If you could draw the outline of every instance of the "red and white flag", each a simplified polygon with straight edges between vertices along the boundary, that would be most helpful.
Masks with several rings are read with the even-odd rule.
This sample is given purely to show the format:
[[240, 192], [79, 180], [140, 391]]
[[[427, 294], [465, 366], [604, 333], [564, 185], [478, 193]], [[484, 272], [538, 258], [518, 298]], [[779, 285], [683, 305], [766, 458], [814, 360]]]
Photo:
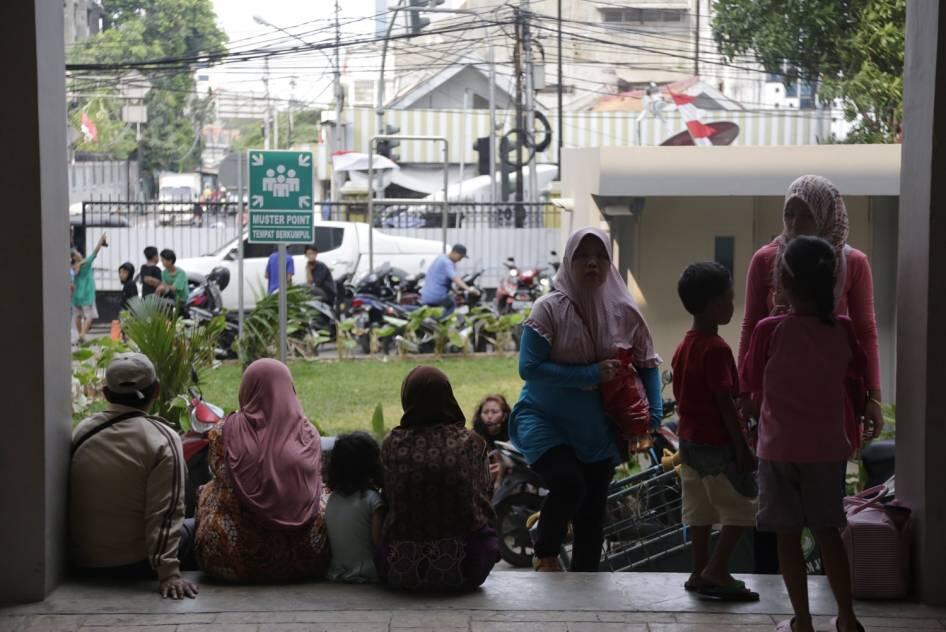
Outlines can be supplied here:
[[695, 144], [707, 146], [712, 145], [710, 137], [714, 135], [717, 130], [705, 124], [700, 120], [704, 115], [703, 111], [699, 109], [693, 104], [695, 100], [694, 97], [683, 94], [676, 94], [671, 91], [670, 95], [678, 110]]
[[80, 129], [85, 138], [86, 143], [94, 142], [97, 137], [97, 128], [95, 124], [91, 119], [86, 112], [82, 112], [81, 117]]

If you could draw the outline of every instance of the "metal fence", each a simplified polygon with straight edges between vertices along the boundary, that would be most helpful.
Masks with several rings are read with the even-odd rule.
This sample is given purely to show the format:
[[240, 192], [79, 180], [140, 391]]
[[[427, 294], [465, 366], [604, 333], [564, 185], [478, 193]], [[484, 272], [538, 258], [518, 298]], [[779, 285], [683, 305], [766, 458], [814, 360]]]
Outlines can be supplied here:
[[199, 256], [215, 252], [238, 237], [241, 230], [237, 203], [146, 202], [114, 200], [83, 201], [82, 215], [71, 217], [73, 246], [86, 254], [94, 247], [101, 233], [108, 234], [108, 247], [102, 249], [92, 265], [97, 289], [107, 291], [119, 290], [118, 267], [125, 261], [131, 262], [138, 269], [144, 261], [143, 250], [150, 245], [160, 250], [167, 248], [173, 250], [179, 259]]
[[[375, 229], [386, 234], [442, 242], [445, 223], [447, 244], [464, 244], [468, 251], [468, 258], [458, 265], [458, 272], [464, 273], [484, 270], [480, 283], [486, 288], [495, 288], [508, 270], [503, 264], [508, 257], [513, 257], [518, 265], [528, 267], [545, 267], [552, 258], [551, 252], [559, 247], [561, 240], [561, 210], [550, 203], [524, 203], [518, 202], [486, 203], [448, 202], [445, 214], [443, 203], [419, 200], [415, 203], [375, 204], [372, 223]], [[368, 222], [368, 203], [323, 203], [317, 210], [322, 220]], [[375, 259], [376, 266], [384, 262]]]
[[[495, 288], [507, 271], [503, 263], [509, 257], [514, 257], [518, 265], [530, 267], [547, 265], [560, 242], [560, 210], [548, 203], [448, 203], [445, 220], [442, 203], [420, 202], [416, 204], [376, 205], [373, 226], [379, 233], [442, 242], [446, 220], [448, 244], [463, 243], [470, 256], [457, 267], [461, 273], [483, 270], [482, 286]], [[198, 203], [98, 200], [84, 202], [81, 216], [72, 216], [73, 245], [83, 252], [93, 247], [102, 232], [108, 233], [109, 247], [102, 250], [93, 265], [97, 289], [105, 291], [120, 290], [117, 268], [125, 261], [133, 263], [137, 269], [144, 260], [143, 251], [148, 246], [172, 249], [180, 260], [215, 253], [235, 240], [241, 232], [237, 202]], [[366, 202], [326, 203], [316, 205], [316, 221], [369, 222]], [[368, 244], [359, 244], [363, 258], [368, 256]], [[376, 258], [375, 267], [385, 263]]]

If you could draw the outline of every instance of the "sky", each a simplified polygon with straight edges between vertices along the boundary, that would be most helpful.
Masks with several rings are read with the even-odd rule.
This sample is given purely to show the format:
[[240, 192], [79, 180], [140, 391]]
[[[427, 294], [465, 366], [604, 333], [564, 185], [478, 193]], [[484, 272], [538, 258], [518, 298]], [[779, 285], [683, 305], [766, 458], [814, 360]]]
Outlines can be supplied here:
[[[231, 48], [258, 48], [270, 47], [285, 48], [300, 43], [279, 31], [256, 22], [254, 16], [295, 33], [308, 42], [321, 42], [334, 37], [334, 2], [329, 0], [213, 0], [218, 24], [227, 34]], [[287, 100], [292, 93], [295, 99], [303, 102], [326, 103], [331, 100], [331, 60], [320, 52], [311, 52], [307, 55], [272, 59], [270, 66], [272, 95]], [[264, 89], [262, 81], [264, 70], [262, 62], [249, 62], [244, 64], [219, 67], [213, 70], [212, 75], [217, 86], [231, 90], [261, 94]], [[375, 0], [339, 0], [343, 37], [370, 36], [374, 31]], [[294, 94], [290, 85], [291, 76], [297, 77]]]
[[[270, 23], [295, 33], [308, 42], [322, 42], [334, 38], [334, 0], [212, 0], [219, 26], [227, 33], [232, 48], [276, 47], [285, 48], [299, 43], [285, 34], [256, 22], [253, 16], [258, 16]], [[274, 97], [287, 100], [291, 95], [297, 101], [306, 104], [324, 104], [332, 101], [331, 78], [333, 53], [329, 49], [326, 53], [316, 52], [291, 57], [275, 58], [270, 62], [271, 92]], [[243, 93], [252, 92], [261, 95], [264, 90], [262, 79], [265, 70], [261, 61], [220, 67], [211, 71], [215, 86]], [[342, 37], [371, 37], [375, 30], [378, 0], [339, 0]], [[460, 4], [461, 0], [449, 0], [444, 7]], [[293, 76], [297, 78], [294, 92], [290, 84]], [[382, 0], [381, 5], [385, 6], [394, 0]]]

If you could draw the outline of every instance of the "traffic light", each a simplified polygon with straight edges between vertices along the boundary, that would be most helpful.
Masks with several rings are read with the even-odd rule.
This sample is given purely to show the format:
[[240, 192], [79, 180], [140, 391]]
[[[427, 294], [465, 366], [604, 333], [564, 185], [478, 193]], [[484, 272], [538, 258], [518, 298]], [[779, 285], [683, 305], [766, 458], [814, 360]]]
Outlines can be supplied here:
[[446, 0], [409, 0], [409, 6], [413, 8], [410, 11], [410, 27], [412, 34], [418, 34], [426, 27], [430, 24], [430, 19], [422, 16], [421, 12], [423, 8], [434, 8], [444, 3]]
[[[400, 145], [400, 140], [379, 140], [377, 146], [378, 154], [397, 162], [400, 160], [400, 156], [393, 151]], [[388, 124], [389, 125], [385, 125], [384, 134], [389, 136], [396, 135], [400, 132], [400, 127]]]

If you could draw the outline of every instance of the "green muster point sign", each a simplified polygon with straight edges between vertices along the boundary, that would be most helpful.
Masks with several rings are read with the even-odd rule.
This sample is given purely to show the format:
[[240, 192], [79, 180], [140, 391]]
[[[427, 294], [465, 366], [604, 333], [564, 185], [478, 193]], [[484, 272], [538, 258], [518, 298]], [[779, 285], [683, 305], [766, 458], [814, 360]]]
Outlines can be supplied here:
[[249, 242], [254, 243], [313, 243], [313, 161], [311, 152], [251, 150], [247, 153], [249, 157]]

